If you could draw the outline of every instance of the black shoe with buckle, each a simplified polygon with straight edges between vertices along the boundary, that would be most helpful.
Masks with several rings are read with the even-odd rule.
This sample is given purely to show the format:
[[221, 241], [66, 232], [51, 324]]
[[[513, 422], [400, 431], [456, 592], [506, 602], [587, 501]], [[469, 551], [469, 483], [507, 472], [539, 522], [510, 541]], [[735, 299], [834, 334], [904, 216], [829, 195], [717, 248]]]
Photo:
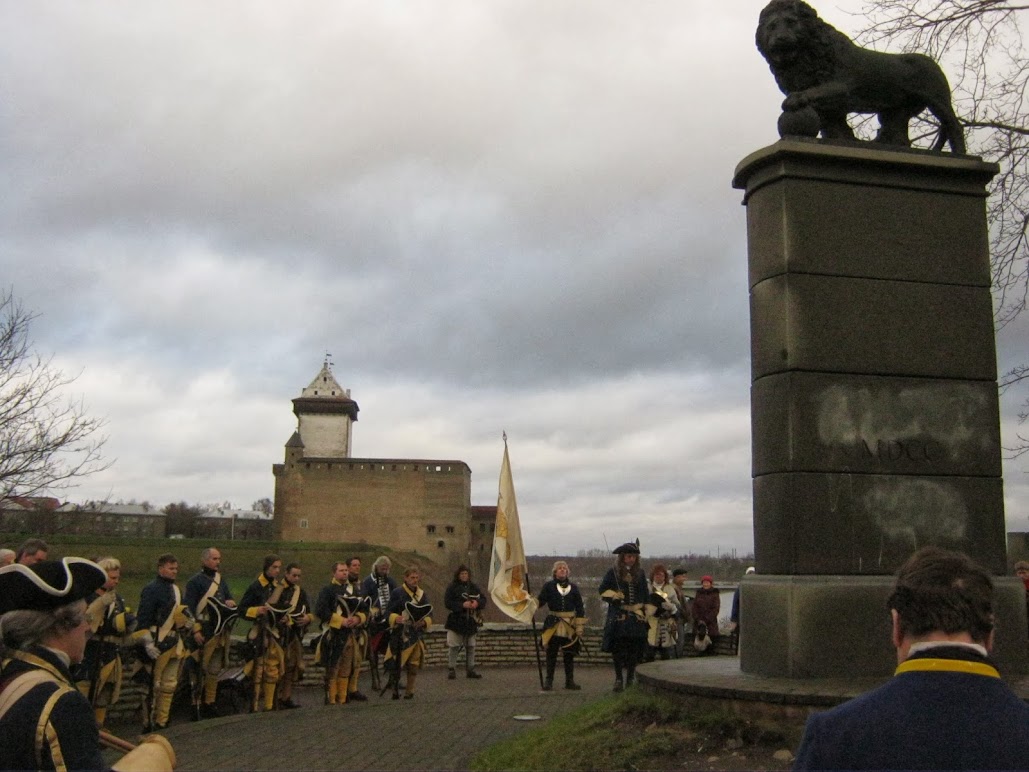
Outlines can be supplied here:
[[472, 679], [478, 679], [482, 678], [482, 675], [473, 670], [469, 670], [466, 674], [467, 678]]
[[367, 701], [368, 697], [359, 691], [356, 691], [348, 694], [348, 701], [360, 701], [362, 702]]
[[448, 671], [448, 680], [452, 680], [456, 679], [456, 670], [453, 668], [449, 668]]

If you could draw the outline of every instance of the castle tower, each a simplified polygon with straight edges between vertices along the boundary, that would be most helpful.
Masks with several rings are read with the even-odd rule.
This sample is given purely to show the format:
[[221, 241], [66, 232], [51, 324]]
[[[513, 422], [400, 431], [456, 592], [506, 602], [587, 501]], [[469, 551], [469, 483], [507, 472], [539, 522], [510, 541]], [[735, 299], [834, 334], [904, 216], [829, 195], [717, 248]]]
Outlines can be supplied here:
[[298, 420], [298, 430], [291, 443], [296, 439], [304, 450], [303, 456], [323, 458], [351, 458], [352, 423], [357, 421], [358, 404], [350, 398], [350, 391], [342, 389], [333, 374], [327, 357], [319, 373], [303, 391], [300, 397], [292, 400], [294, 413]]

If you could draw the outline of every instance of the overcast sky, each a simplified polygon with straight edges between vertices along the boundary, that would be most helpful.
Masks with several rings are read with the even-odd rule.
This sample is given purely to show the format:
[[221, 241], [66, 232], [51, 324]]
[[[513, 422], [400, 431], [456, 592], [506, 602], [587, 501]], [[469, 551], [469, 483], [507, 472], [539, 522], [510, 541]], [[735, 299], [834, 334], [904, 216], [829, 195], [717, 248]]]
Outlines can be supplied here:
[[[472, 504], [495, 505], [505, 429], [528, 552], [563, 553], [641, 538], [644, 554], [752, 550], [745, 210], [729, 180], [742, 157], [775, 141], [780, 95], [752, 39], [764, 1], [484, 0], [337, 2], [0, 2], [0, 283], [40, 316], [32, 330], [36, 348], [72, 375], [90, 413], [106, 417], [112, 466], [62, 497], [248, 505], [274, 493], [272, 470], [296, 424], [291, 404], [331, 352], [336, 377], [360, 404], [354, 456], [461, 459], [472, 467]], [[1005, 466], [1009, 530], [1029, 528], [1029, 462]], [[850, 34], [860, 27], [861, 0], [816, 3], [823, 18]], [[1026, 358], [1024, 326], [1001, 337], [1001, 367]], [[1004, 438], [1013, 442], [1018, 399], [1004, 402]]]

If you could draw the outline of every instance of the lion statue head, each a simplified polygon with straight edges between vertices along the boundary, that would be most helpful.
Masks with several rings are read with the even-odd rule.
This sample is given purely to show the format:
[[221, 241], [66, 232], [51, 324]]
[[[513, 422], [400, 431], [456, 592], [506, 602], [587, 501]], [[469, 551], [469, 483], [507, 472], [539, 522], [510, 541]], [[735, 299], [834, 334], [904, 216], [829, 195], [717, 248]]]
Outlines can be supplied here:
[[813, 8], [802, 0], [772, 0], [760, 13], [755, 39], [758, 50], [767, 61], [781, 91], [787, 94], [807, 89], [832, 77], [835, 69], [834, 41], [843, 34], [821, 19]]

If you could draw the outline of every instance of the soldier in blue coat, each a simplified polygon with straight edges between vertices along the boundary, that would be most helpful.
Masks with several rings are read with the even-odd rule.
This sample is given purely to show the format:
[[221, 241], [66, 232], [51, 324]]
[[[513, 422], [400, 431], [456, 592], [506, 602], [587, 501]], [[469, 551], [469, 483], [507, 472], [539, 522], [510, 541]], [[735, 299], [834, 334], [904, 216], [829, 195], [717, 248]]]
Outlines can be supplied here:
[[102, 728], [105, 722], [108, 708], [117, 702], [120, 695], [123, 672], [120, 650], [122, 645], [131, 642], [136, 623], [135, 616], [126, 605], [124, 599], [116, 590], [120, 581], [121, 565], [118, 559], [110, 556], [98, 560], [97, 564], [107, 572], [107, 581], [89, 598], [86, 613], [92, 634], [87, 642], [83, 660], [73, 671], [78, 687], [94, 707], [96, 722]]
[[881, 687], [809, 719], [795, 763], [796, 770], [885, 769], [924, 770], [976, 769], [981, 770], [1026, 769], [1029, 764], [1029, 706], [1004, 683], [989, 656], [994, 637], [993, 583], [988, 573], [964, 554], [927, 546], [914, 554], [898, 571], [895, 589], [888, 602], [892, 620], [892, 642], [897, 651], [898, 666], [893, 678]]
[[150, 660], [151, 682], [147, 708], [144, 712], [144, 731], [166, 728], [169, 720], [172, 701], [177, 688], [181, 661], [186, 652], [184, 637], [192, 634], [193, 621], [176, 582], [179, 566], [177, 558], [171, 553], [162, 553], [157, 560], [157, 577], [142, 589], [137, 616], [137, 627], [147, 656]]
[[[85, 601], [107, 582], [107, 572], [97, 564], [82, 558], [68, 557], [60, 561], [40, 561], [30, 565], [14, 564], [0, 569], [0, 633], [6, 650], [0, 685], [0, 770], [108, 770], [100, 749], [100, 733], [89, 701], [74, 685], [70, 669], [83, 659], [89, 627]], [[171, 770], [176, 762], [173, 750], [165, 739], [153, 734], [118, 762], [119, 770]]]
[[186, 584], [184, 601], [194, 618], [193, 639], [198, 648], [194, 653], [203, 674], [203, 691], [201, 707], [201, 716], [214, 717], [218, 715], [215, 707], [220, 673], [228, 667], [232, 625], [236, 614], [236, 604], [227, 579], [220, 573], [221, 553], [217, 548], [212, 547], [204, 549], [201, 555], [202, 567]]

